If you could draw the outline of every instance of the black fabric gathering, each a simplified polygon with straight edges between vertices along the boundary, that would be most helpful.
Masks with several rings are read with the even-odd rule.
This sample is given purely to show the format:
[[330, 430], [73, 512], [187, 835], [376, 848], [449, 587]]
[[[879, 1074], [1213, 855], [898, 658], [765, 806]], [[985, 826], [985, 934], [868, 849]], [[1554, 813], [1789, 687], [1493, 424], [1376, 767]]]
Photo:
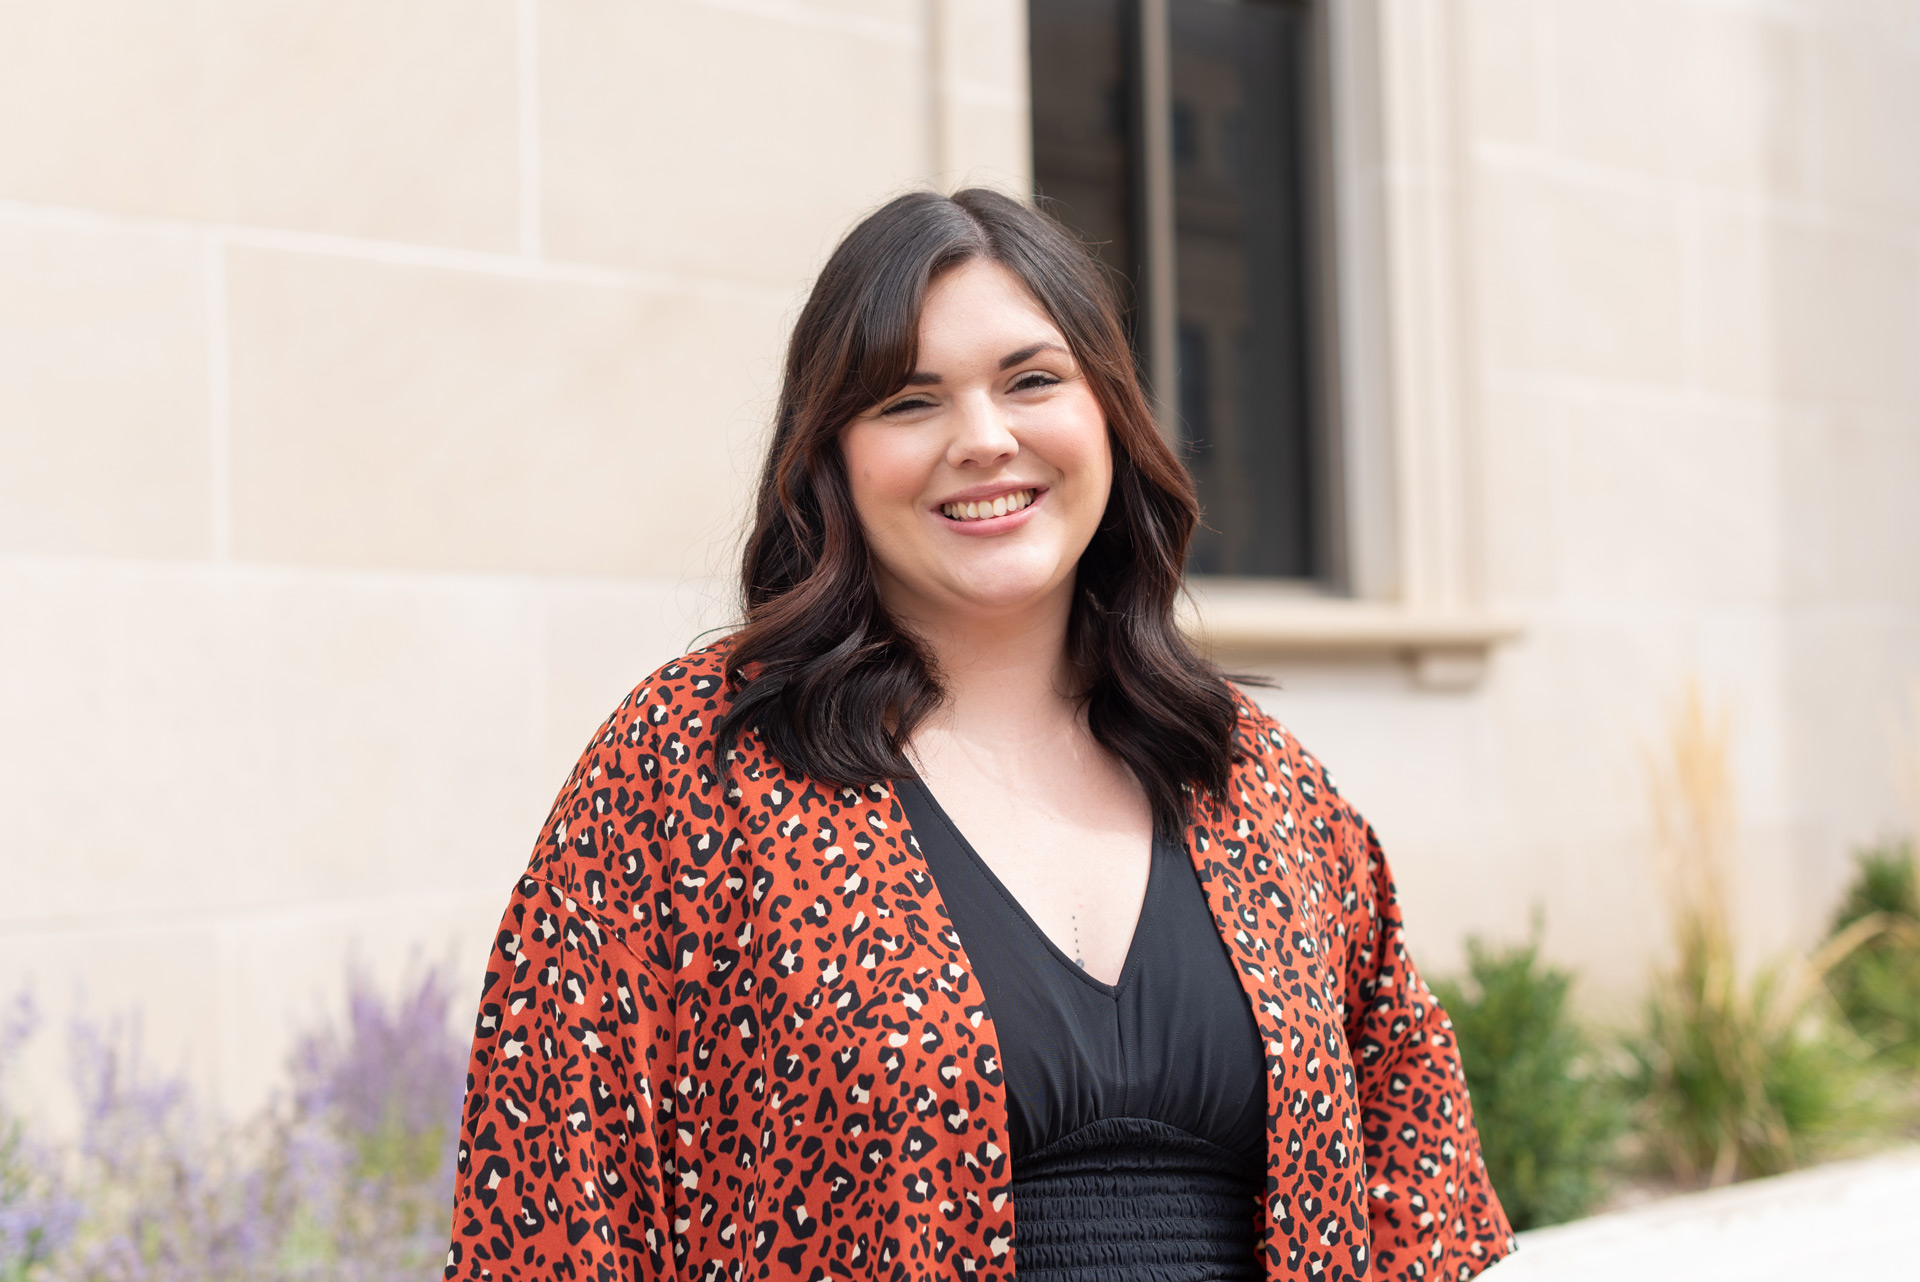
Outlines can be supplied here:
[[1018, 1275], [1046, 1282], [1185, 1282], [1260, 1277], [1253, 1227], [1265, 1161], [1265, 1070], [1257, 1026], [1186, 852], [1172, 841], [1156, 837], [1141, 914], [1117, 983], [1108, 985], [1089, 975], [1049, 939], [969, 844], [921, 781], [907, 778], [897, 786], [901, 804], [981, 989], [998, 1038], [1008, 1114]]

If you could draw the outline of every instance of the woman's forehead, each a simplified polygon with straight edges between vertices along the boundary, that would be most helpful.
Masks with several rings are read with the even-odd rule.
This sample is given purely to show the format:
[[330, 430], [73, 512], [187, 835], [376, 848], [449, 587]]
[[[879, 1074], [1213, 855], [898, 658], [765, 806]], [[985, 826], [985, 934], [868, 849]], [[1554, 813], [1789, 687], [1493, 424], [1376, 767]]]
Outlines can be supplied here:
[[945, 273], [931, 284], [919, 320], [919, 368], [923, 370], [939, 359], [999, 359], [1020, 349], [1067, 348], [1065, 338], [1047, 310], [1016, 275], [998, 262], [976, 258]]

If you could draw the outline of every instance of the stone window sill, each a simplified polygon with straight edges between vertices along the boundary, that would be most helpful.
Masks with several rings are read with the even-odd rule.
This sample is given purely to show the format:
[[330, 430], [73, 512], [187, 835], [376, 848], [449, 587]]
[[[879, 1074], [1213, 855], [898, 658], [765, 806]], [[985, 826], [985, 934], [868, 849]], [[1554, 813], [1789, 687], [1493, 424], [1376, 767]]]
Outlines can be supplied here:
[[1190, 602], [1183, 609], [1182, 625], [1206, 650], [1217, 655], [1241, 659], [1311, 657], [1400, 659], [1410, 664], [1416, 684], [1429, 689], [1468, 689], [1481, 682], [1492, 647], [1520, 636], [1522, 630], [1517, 621], [1478, 610], [1422, 608], [1402, 604], [1323, 597], [1279, 586], [1243, 586], [1200, 581], [1190, 584]]

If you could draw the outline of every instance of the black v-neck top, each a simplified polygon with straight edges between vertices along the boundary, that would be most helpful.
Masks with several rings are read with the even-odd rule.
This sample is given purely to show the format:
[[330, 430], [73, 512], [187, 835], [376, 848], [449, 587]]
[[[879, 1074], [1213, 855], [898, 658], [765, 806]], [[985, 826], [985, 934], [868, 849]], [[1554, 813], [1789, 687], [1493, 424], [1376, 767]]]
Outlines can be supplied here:
[[907, 779], [898, 786], [901, 803], [985, 998], [999, 1041], [1008, 1104], [1011, 1154], [1017, 1179], [1026, 1160], [1094, 1123], [1116, 1118], [1141, 1119], [1167, 1126], [1233, 1155], [1257, 1174], [1265, 1166], [1265, 1068], [1256, 1024], [1190, 860], [1178, 843], [1156, 837], [1142, 910], [1119, 980], [1112, 986], [1091, 977], [1050, 940], [978, 855], [919, 779]]
[[1140, 916], [1117, 984], [1098, 982], [1052, 943], [970, 845], [919, 780], [899, 784], [900, 801], [983, 994], [998, 1039], [1008, 1114], [1015, 1272], [1025, 1282], [1255, 1282], [1263, 1275], [1256, 1247], [1256, 1215], [1265, 1162], [1265, 1076], [1258, 1029], [1191, 863], [1179, 844], [1156, 838]]

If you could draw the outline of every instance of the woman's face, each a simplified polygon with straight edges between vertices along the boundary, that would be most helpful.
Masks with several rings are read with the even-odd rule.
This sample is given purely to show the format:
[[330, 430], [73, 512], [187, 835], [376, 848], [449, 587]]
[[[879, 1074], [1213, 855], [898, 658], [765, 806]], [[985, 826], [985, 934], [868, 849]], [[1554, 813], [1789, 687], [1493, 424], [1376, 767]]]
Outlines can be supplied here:
[[929, 288], [920, 322], [917, 366], [904, 389], [862, 414], [843, 430], [841, 443], [855, 507], [876, 565], [882, 600], [898, 617], [937, 627], [945, 619], [980, 619], [1070, 603], [1075, 568], [1105, 512], [1113, 469], [1104, 414], [1056, 325], [1015, 275], [997, 263], [976, 258], [939, 276]]

